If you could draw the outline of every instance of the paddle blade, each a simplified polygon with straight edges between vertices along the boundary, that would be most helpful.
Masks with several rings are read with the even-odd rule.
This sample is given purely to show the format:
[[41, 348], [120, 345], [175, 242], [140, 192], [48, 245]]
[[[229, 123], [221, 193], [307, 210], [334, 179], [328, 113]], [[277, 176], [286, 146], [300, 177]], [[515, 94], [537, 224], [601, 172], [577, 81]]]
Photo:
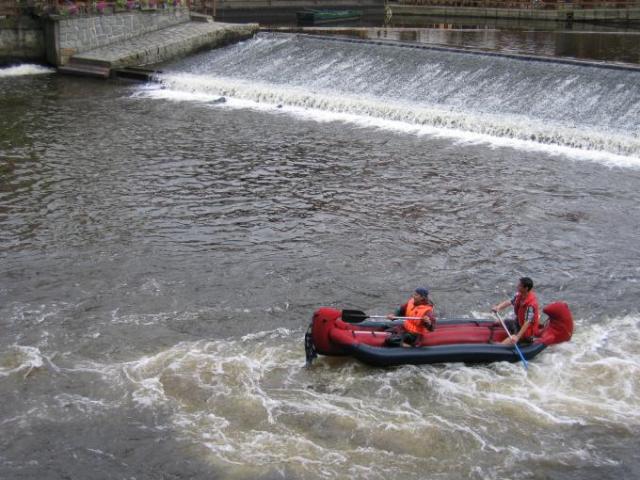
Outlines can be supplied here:
[[357, 310], [350, 310], [346, 309], [342, 311], [341, 317], [344, 322], [351, 323], [359, 323], [369, 318], [365, 312]]

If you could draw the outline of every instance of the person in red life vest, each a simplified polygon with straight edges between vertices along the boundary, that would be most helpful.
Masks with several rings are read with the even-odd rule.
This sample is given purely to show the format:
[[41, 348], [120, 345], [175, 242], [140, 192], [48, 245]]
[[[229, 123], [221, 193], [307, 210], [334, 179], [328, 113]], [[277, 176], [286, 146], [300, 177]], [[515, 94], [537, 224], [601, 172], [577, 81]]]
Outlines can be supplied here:
[[529, 341], [535, 336], [539, 335], [539, 320], [540, 318], [538, 300], [533, 290], [533, 281], [528, 277], [523, 277], [519, 279], [515, 296], [510, 300], [506, 300], [492, 307], [492, 311], [496, 313], [509, 306], [513, 306], [515, 314], [515, 321], [507, 322], [507, 326], [512, 334], [512, 338], [507, 338], [501, 343], [506, 344], [511, 344], [521, 341]]
[[402, 346], [415, 346], [431, 331], [435, 328], [435, 324], [434, 305], [429, 298], [429, 292], [427, 288], [421, 287], [416, 289], [413, 294], [406, 303], [397, 309], [395, 313], [387, 316], [388, 320], [394, 320], [398, 317], [412, 317], [404, 320], [401, 329], [397, 333], [401, 335], [402, 341]]

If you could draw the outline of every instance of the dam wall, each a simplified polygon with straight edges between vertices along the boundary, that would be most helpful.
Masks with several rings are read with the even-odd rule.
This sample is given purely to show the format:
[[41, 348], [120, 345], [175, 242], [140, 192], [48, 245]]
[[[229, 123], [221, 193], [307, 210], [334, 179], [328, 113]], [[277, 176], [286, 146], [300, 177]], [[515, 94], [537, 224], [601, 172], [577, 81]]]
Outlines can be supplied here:
[[132, 39], [151, 32], [155, 32], [169, 27], [186, 23], [190, 21], [190, 11], [186, 8], [179, 7], [171, 9], [153, 11], [142, 11], [120, 12], [112, 14], [80, 16], [51, 16], [45, 19], [44, 27], [47, 47], [47, 63], [58, 66], [66, 64], [73, 55], [85, 52], [116, 43]]
[[37, 20], [27, 17], [18, 16], [14, 17], [0, 18], [0, 64], [5, 63], [10, 63], [14, 61], [43, 61], [46, 55], [43, 29], [41, 23]]

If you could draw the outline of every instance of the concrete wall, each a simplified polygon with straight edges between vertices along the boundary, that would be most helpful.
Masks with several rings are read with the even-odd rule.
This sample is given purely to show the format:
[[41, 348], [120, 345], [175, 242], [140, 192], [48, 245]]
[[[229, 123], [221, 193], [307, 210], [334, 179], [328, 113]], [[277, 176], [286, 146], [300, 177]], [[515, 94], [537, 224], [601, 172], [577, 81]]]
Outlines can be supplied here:
[[27, 17], [12, 17], [10, 18], [0, 19], [0, 63], [7, 63], [11, 61], [24, 60], [43, 61], [45, 58], [45, 49], [43, 29], [39, 22]]
[[121, 68], [131, 66], [140, 66], [154, 64], [190, 55], [200, 50], [216, 48], [252, 37], [259, 31], [259, 24], [221, 24], [192, 22], [188, 27], [181, 32], [172, 32], [171, 38], [159, 39], [151, 33], [146, 39], [113, 52], [104, 52], [99, 49], [100, 53], [94, 56], [90, 53], [74, 57], [74, 62], [81, 61], [96, 63], [109, 61], [111, 68]]
[[18, 3], [14, 0], [0, 0], [0, 17], [9, 16], [14, 16], [18, 14]]
[[65, 65], [72, 55], [128, 39], [150, 32], [189, 21], [189, 11], [185, 7], [175, 9], [123, 12], [111, 14], [88, 16], [74, 16], [68, 17], [52, 16], [46, 22], [47, 58], [48, 62], [54, 65]]

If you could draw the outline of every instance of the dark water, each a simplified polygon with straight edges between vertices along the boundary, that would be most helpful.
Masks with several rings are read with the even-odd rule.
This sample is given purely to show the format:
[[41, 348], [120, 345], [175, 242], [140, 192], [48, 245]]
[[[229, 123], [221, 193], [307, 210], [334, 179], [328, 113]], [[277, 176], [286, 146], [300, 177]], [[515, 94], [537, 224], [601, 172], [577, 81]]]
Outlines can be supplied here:
[[[601, 23], [538, 21], [507, 19], [389, 15], [372, 10], [365, 10], [362, 19], [355, 21], [340, 22], [304, 29], [310, 32], [320, 30], [323, 35], [344, 35], [359, 38], [391, 40], [449, 47], [478, 49], [496, 52], [525, 54], [599, 61], [638, 64], [640, 60], [640, 23]], [[235, 14], [231, 12], [222, 12], [222, 20], [236, 22], [258, 22], [265, 28], [299, 30], [294, 13], [286, 12], [276, 15], [266, 12]]]
[[[509, 60], [326, 42], [283, 36], [265, 36], [166, 67], [161, 87], [75, 79], [52, 74], [0, 76], [0, 421], [0, 478], [390, 478], [495, 479], [510, 478], [605, 479], [634, 478], [640, 469], [636, 446], [640, 435], [638, 328], [639, 233], [638, 74], [568, 66], [545, 66]], [[313, 310], [320, 305], [349, 306], [380, 314], [391, 310], [418, 284], [429, 284], [440, 315], [479, 315], [512, 292], [517, 277], [532, 275], [542, 302], [568, 301], [578, 323], [573, 341], [544, 352], [524, 375], [520, 365], [406, 367], [379, 371], [348, 361], [325, 359], [305, 370], [302, 334]]]
[[534, 28], [522, 29], [500, 28], [476, 25], [474, 29], [463, 25], [445, 24], [446, 28], [439, 28], [435, 23], [431, 28], [415, 27], [407, 28], [402, 20], [397, 25], [393, 23], [385, 28], [368, 29], [364, 37], [374, 39], [387, 39], [452, 47], [475, 48], [491, 51], [509, 53], [521, 53], [546, 56], [613, 62], [620, 62], [636, 64], [640, 63], [640, 31], [610, 31], [584, 26], [580, 29], [574, 30], [560, 29], [538, 30]]

